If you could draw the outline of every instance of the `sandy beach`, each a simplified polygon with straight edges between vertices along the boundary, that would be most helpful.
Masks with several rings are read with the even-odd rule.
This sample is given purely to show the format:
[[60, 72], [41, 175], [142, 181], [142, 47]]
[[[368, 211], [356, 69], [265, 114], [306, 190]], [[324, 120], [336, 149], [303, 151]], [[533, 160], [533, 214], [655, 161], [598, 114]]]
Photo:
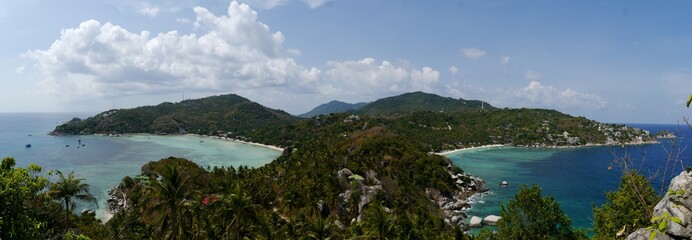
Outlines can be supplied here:
[[263, 144], [259, 143], [251, 142], [244, 141], [230, 138], [223, 137], [211, 136], [195, 134], [187, 134], [188, 136], [192, 136], [202, 138], [209, 138], [223, 140], [240, 143], [244, 144], [257, 146], [266, 148], [274, 150], [281, 152], [285, 151], [284, 150], [283, 148], [276, 146]]
[[442, 155], [446, 155], [460, 152], [473, 150], [484, 149], [495, 148], [506, 147], [509, 145], [497, 144], [493, 144], [491, 145], [486, 145], [474, 147], [462, 148], [450, 150], [439, 152], [435, 152], [435, 154]]

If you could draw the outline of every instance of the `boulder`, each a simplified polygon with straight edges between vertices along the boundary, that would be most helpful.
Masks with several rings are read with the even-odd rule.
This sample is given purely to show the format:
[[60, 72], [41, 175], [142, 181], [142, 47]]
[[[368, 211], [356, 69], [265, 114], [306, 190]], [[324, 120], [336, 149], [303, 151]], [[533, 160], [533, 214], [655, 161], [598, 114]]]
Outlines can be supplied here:
[[[660, 217], [667, 214], [671, 217], [662, 218], [668, 221], [666, 231], [657, 233], [656, 239], [692, 239], [692, 172], [683, 171], [681, 174], [672, 179], [667, 192], [660, 202], [654, 208], [654, 217]], [[649, 239], [650, 232], [644, 228], [641, 228], [629, 235], [627, 239]], [[674, 217], [680, 219], [680, 224], [670, 220]]]
[[482, 227], [482, 223], [483, 219], [479, 217], [475, 216], [472, 216], [469, 223], [469, 227], [476, 228], [478, 228]]
[[345, 168], [341, 169], [338, 173], [339, 177], [348, 177], [354, 174], [352, 172], [351, 170], [347, 168]]
[[461, 218], [460, 216], [453, 216], [451, 220], [452, 224], [457, 224]]
[[494, 215], [488, 215], [490, 216], [486, 216], [483, 220], [483, 223], [487, 225], [494, 226], [496, 226], [498, 222], [501, 218], [501, 217]]
[[346, 228], [346, 227], [341, 221], [337, 220], [335, 220], [334, 223], [335, 226], [341, 230], [345, 230]]
[[[650, 235], [651, 237], [652, 230], [648, 230], [645, 228], [641, 228], [627, 236], [627, 240], [651, 240]], [[668, 235], [659, 233], [652, 239], [657, 240], [673, 240]]]
[[683, 238], [688, 239], [692, 238], [692, 177], [692, 173], [684, 172], [671, 180], [667, 193], [664, 197], [654, 208], [654, 216], [662, 216], [666, 211], [670, 216], [679, 218], [681, 220], [681, 224], [676, 223], [669, 220], [668, 224], [667, 233], [675, 238]]

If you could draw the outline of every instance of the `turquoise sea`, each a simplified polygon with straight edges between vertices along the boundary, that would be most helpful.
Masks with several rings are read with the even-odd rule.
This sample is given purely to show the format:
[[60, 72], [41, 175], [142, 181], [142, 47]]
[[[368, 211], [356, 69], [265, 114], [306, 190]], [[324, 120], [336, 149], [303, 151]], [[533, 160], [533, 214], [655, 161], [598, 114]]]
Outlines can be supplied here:
[[[661, 130], [677, 131], [674, 149], [672, 139], [659, 139], [659, 144], [620, 146], [607, 146], [559, 149], [532, 149], [507, 147], [471, 150], [448, 154], [449, 158], [466, 172], [478, 176], [486, 181], [486, 186], [491, 192], [478, 197], [467, 215], [484, 217], [491, 214], [499, 215], [499, 205], [506, 202], [513, 197], [522, 184], [538, 184], [542, 189], [544, 195], [552, 195], [559, 202], [562, 209], [572, 220], [573, 227], [592, 227], [592, 204], [599, 206], [605, 202], [605, 192], [617, 190], [622, 172], [615, 159], [627, 155], [644, 176], [657, 176], [652, 179], [655, 189], [667, 188], [671, 177], [661, 178], [668, 156], [667, 152], [674, 153], [682, 151], [680, 158], [685, 166], [692, 165], [692, 149], [684, 151], [687, 146], [692, 147], [692, 132], [686, 126], [651, 124], [628, 124], [628, 125], [645, 129], [655, 133]], [[508, 181], [510, 186], [504, 187], [498, 186], [503, 181]], [[679, 174], [684, 167], [677, 166], [675, 175]]]
[[[88, 136], [52, 136], [46, 135], [57, 125], [74, 117], [87, 117], [94, 114], [56, 113], [0, 113], [0, 157], [15, 157], [18, 166], [25, 167], [30, 163], [36, 163], [43, 167], [44, 172], [52, 170], [59, 170], [66, 174], [73, 170], [78, 178], [84, 178], [90, 186], [90, 192], [96, 196], [102, 211], [97, 211], [98, 217], [102, 215], [108, 191], [127, 175], [133, 176], [139, 174], [141, 166], [150, 161], [154, 161], [171, 156], [188, 158], [203, 167], [246, 165], [252, 167], [258, 167], [270, 162], [281, 154], [278, 151], [256, 146], [218, 139], [188, 136], [124, 135], [120, 137]], [[76, 211], [84, 209], [95, 209], [95, 206], [78, 204]], [[26, 144], [32, 144], [29, 149]], [[83, 146], [79, 146], [80, 139]]]

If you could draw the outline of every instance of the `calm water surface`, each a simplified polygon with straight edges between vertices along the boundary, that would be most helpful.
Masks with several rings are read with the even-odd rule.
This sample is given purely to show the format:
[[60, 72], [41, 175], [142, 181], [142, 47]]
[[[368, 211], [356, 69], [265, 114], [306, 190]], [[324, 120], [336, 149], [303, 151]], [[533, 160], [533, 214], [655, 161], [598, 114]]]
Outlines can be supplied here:
[[[18, 166], [24, 167], [31, 163], [41, 164], [45, 172], [52, 170], [59, 170], [66, 174], [73, 170], [78, 178], [84, 178], [90, 186], [90, 191], [98, 200], [100, 206], [104, 206], [108, 190], [119, 183], [123, 177], [137, 175], [142, 165], [150, 161], [154, 161], [171, 156], [182, 157], [192, 160], [203, 167], [244, 165], [252, 167], [258, 167], [270, 162], [281, 154], [277, 151], [250, 145], [222, 140], [189, 136], [169, 136], [135, 135], [119, 137], [84, 136], [51, 136], [47, 135], [55, 126], [76, 116], [85, 117], [93, 114], [55, 113], [8, 114], [2, 113], [0, 117], [0, 157], [15, 157]], [[96, 206], [78, 205], [77, 211], [87, 208], [92, 209]], [[31, 148], [26, 148], [25, 144], [32, 144]], [[102, 211], [96, 211], [101, 217]], [[84, 146], [79, 145], [80, 140]]]
[[[660, 139], [660, 144], [629, 146], [624, 149], [620, 146], [574, 148], [570, 149], [546, 149], [502, 148], [471, 150], [447, 155], [454, 163], [468, 173], [478, 176], [485, 180], [491, 192], [480, 197], [467, 214], [471, 216], [484, 216], [492, 214], [499, 215], [499, 205], [506, 202], [513, 197], [522, 184], [530, 185], [537, 184], [542, 188], [544, 195], [553, 195], [560, 204], [563, 211], [570, 216], [575, 227], [592, 227], [592, 205], [602, 205], [605, 201], [605, 192], [617, 190], [621, 174], [618, 163], [614, 162], [617, 157], [628, 156], [636, 162], [645, 176], [651, 176], [664, 167], [667, 159], [666, 151], [671, 151], [672, 145], [670, 139]], [[681, 127], [676, 140], [676, 149], [682, 149], [691, 144], [692, 131]], [[628, 125], [642, 128], [654, 133], [664, 129], [674, 132], [679, 128], [675, 125], [635, 124]], [[653, 180], [654, 188], [659, 189], [663, 180], [666, 187], [670, 178], [664, 180], [659, 177]], [[689, 150], [682, 153], [681, 157], [685, 165], [691, 164]], [[498, 186], [501, 181], [509, 181], [507, 188]], [[676, 176], [683, 169], [679, 166], [676, 171]]]

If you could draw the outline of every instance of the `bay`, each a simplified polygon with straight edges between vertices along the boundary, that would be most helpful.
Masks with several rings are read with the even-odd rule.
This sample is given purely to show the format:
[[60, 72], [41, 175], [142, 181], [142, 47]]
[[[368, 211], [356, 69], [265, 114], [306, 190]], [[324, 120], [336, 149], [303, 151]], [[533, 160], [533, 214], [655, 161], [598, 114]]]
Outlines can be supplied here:
[[[225, 140], [185, 135], [169, 136], [143, 135], [124, 135], [120, 137], [89, 136], [53, 136], [47, 135], [57, 125], [69, 120], [73, 117], [86, 117], [94, 114], [88, 113], [0, 113], [0, 157], [15, 157], [18, 166], [25, 167], [30, 163], [35, 163], [43, 167], [43, 173], [53, 170], [60, 170], [65, 174], [74, 171], [77, 178], [83, 178], [90, 186], [90, 191], [97, 199], [100, 209], [96, 212], [99, 217], [103, 216], [108, 191], [119, 183], [124, 176], [133, 176], [139, 174], [141, 166], [150, 161], [154, 161], [171, 156], [188, 158], [204, 168], [218, 166], [241, 166], [258, 167], [270, 162], [281, 154], [277, 150]], [[76, 212], [86, 209], [95, 209], [96, 206], [78, 203]], [[26, 144], [32, 144], [29, 149]]]
[[[663, 130], [674, 131], [679, 138], [671, 139], [659, 139], [659, 144], [619, 146], [606, 146], [554, 149], [535, 149], [506, 147], [485, 149], [477, 149], [447, 154], [454, 164], [460, 167], [466, 172], [484, 179], [490, 192], [474, 199], [475, 203], [467, 213], [470, 216], [478, 216], [483, 217], [491, 214], [498, 215], [500, 211], [500, 204], [506, 204], [523, 185], [538, 185], [542, 188], [544, 196], [551, 195], [559, 202], [562, 209], [572, 220], [572, 226], [589, 228], [593, 225], [592, 206], [599, 206], [605, 202], [605, 192], [617, 190], [622, 172], [620, 167], [621, 159], [626, 156], [630, 159], [633, 166], [645, 176], [651, 178], [654, 188], [659, 192], [667, 187], [670, 179], [692, 163], [690, 160], [691, 150], [686, 150], [687, 146], [692, 145], [692, 132], [685, 126], [653, 124], [628, 124], [628, 125], [645, 129], [653, 133]], [[673, 163], [667, 161], [670, 153], [678, 153], [683, 166], [678, 165], [673, 172], [669, 171], [663, 178], [663, 170], [668, 162], [671, 169]], [[509, 186], [503, 187], [499, 185], [503, 181], [509, 181]]]

